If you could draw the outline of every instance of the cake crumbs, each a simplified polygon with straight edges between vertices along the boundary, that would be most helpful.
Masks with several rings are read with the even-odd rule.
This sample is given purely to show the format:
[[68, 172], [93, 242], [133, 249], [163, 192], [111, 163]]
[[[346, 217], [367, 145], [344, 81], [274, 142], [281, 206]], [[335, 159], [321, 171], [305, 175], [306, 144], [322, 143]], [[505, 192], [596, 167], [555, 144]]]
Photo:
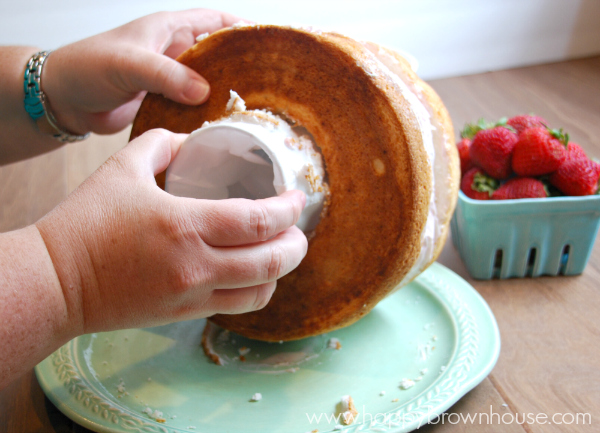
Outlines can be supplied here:
[[121, 394], [127, 393], [126, 392], [126, 390], [124, 381], [121, 377], [118, 385], [117, 386], [117, 391]]
[[386, 391], [382, 391], [378, 394], [381, 396], [385, 396], [386, 395]]
[[153, 410], [149, 407], [147, 407], [141, 412], [146, 414], [151, 418], [158, 422], [164, 423], [166, 420], [163, 416], [162, 412], [158, 410]]
[[288, 148], [293, 150], [298, 149], [299, 145], [298, 141], [296, 140], [292, 137], [287, 137], [284, 139], [284, 143]]
[[343, 411], [342, 415], [343, 421], [345, 425], [350, 425], [354, 422], [358, 415], [358, 411], [357, 411], [353, 400], [350, 395], [346, 395], [341, 398], [342, 409]]
[[339, 339], [332, 337], [334, 338], [330, 338], [327, 343], [327, 348], [336, 350], [340, 350], [342, 347], [342, 345]]
[[319, 192], [323, 192], [323, 188], [321, 184], [320, 177], [320, 176], [315, 174], [314, 168], [312, 164], [308, 164], [306, 167], [307, 173], [305, 176], [306, 179], [309, 183], [311, 190], [312, 193]]
[[399, 386], [402, 390], [407, 390], [411, 388], [415, 385], [415, 382], [413, 380], [404, 378], [406, 379], [404, 379], [402, 380]]
[[256, 393], [251, 397], [250, 401], [253, 402], [257, 402], [261, 400], [262, 400], [262, 394], [260, 393]]
[[390, 401], [392, 402], [398, 402], [399, 400], [400, 399], [396, 398], [392, 400]]

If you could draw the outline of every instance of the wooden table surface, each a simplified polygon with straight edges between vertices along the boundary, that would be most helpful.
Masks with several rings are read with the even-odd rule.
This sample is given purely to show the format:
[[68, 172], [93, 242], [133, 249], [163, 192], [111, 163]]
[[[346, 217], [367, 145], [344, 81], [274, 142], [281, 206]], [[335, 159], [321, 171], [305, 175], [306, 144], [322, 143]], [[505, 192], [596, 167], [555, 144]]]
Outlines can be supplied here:
[[[483, 413], [512, 414], [523, 420], [523, 415], [532, 414], [539, 422], [501, 423], [496, 419], [493, 424], [466, 423], [452, 415], [444, 424], [428, 425], [420, 430], [430, 432], [600, 432], [600, 242], [596, 243], [587, 267], [581, 276], [479, 281], [471, 279], [452, 244], [448, 242], [439, 261], [469, 281], [489, 304], [497, 319], [502, 337], [502, 349], [497, 365], [486, 379], [447, 411], [465, 416]], [[488, 119], [533, 112], [546, 118], [551, 125], [562, 126], [591, 156], [600, 156], [600, 58], [594, 58], [439, 80], [431, 82], [447, 105], [458, 131], [467, 122], [483, 117]], [[16, 229], [34, 222], [57, 204], [111, 154], [126, 144], [128, 133], [124, 132], [113, 137], [94, 137], [88, 142], [73, 144], [41, 157], [0, 168], [0, 232]], [[46, 399], [33, 373], [29, 373], [0, 391], [0, 432], [87, 432], [64, 416]]]

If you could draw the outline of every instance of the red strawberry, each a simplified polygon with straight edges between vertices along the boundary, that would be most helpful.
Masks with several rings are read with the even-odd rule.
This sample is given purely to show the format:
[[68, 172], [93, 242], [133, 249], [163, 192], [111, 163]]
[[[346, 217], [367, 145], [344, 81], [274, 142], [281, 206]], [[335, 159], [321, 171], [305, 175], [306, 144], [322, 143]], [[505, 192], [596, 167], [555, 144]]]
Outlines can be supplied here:
[[467, 172], [462, 178], [461, 183], [461, 189], [469, 198], [480, 200], [489, 200], [493, 192], [498, 186], [497, 180], [485, 175], [482, 169], [475, 167]]
[[467, 138], [463, 138], [457, 145], [458, 150], [460, 159], [461, 169], [461, 173], [464, 174], [474, 166], [471, 160], [470, 156], [470, 152], [471, 140]]
[[471, 161], [477, 166], [481, 167], [487, 174], [497, 179], [504, 179], [510, 176], [512, 172], [511, 167], [511, 156], [518, 139], [517, 134], [506, 128], [501, 126], [497, 126], [490, 129], [483, 129], [476, 133], [473, 139], [470, 150]]
[[568, 141], [568, 135], [563, 135], [561, 131], [551, 131], [544, 127], [525, 129], [519, 136], [518, 141], [514, 149], [512, 159], [512, 167], [515, 173], [520, 176], [537, 176], [551, 173], [557, 169], [566, 158], [567, 154], [566, 145]]
[[544, 198], [548, 196], [547, 192], [544, 187], [544, 184], [539, 180], [533, 178], [523, 177], [521, 178], [514, 178], [509, 180], [499, 187], [492, 195], [492, 199], [499, 200], [530, 198]]
[[526, 129], [534, 127], [545, 127], [547, 124], [546, 120], [538, 116], [530, 115], [517, 115], [507, 120], [507, 124], [514, 128], [518, 134], [519, 134]]
[[568, 142], [567, 149], [567, 160], [574, 159], [588, 159], [586, 154], [582, 147], [581, 146], [574, 142]]
[[600, 164], [588, 159], [572, 159], [564, 162], [549, 178], [550, 183], [566, 195], [577, 196], [590, 195], [595, 194], [598, 190], [598, 182], [600, 178]]

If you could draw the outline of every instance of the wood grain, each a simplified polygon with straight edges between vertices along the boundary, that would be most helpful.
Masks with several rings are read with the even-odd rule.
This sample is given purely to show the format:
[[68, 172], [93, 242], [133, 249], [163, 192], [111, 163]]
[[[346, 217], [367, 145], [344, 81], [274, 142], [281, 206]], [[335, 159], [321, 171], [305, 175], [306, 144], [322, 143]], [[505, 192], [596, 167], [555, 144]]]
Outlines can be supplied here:
[[27, 160], [0, 167], [0, 231], [4, 232], [24, 227], [35, 222], [59, 203], [67, 195], [67, 179], [66, 175], [67, 169], [65, 148], [61, 148], [49, 153]]
[[[487, 281], [475, 281], [469, 277], [452, 244], [448, 241], [439, 261], [464, 277], [482, 294], [492, 309], [498, 321], [502, 338], [502, 351], [497, 365], [489, 377], [490, 381], [516, 414], [545, 414], [550, 417], [556, 414], [591, 414], [592, 423], [600, 417], [600, 347], [596, 343], [600, 337], [600, 296], [598, 292], [600, 277], [600, 243], [596, 243], [584, 275], [573, 277], [549, 277]], [[512, 115], [531, 112], [542, 116], [553, 126], [565, 128], [590, 156], [600, 157], [600, 58], [596, 58], [434, 81], [430, 83], [444, 100], [458, 130], [466, 123], [484, 117], [490, 120]], [[596, 431], [589, 423], [565, 425], [530, 423], [523, 428], [531, 432], [585, 432]], [[571, 415], [566, 415], [565, 422], [571, 421]]]
[[[597, 432], [600, 419], [600, 347], [597, 343], [600, 339], [600, 244], [596, 243], [586, 270], [581, 276], [479, 281], [471, 279], [452, 244], [448, 241], [439, 261], [467, 279], [485, 298], [496, 316], [502, 337], [502, 351], [497, 365], [488, 378], [448, 410], [448, 414], [476, 415], [490, 412], [517, 415], [522, 419], [523, 414], [544, 415], [589, 413], [593, 424], [580, 424], [498, 423], [457, 423], [454, 415], [443, 424], [429, 425], [419, 430], [427, 432]], [[444, 100], [458, 130], [467, 122], [483, 117], [494, 119], [506, 115], [533, 112], [544, 117], [553, 125], [564, 127], [589, 154], [600, 158], [600, 57], [575, 61], [433, 81], [432, 85]], [[72, 146], [42, 157], [0, 169], [0, 229], [4, 231], [20, 227], [35, 221], [65, 196], [110, 155], [125, 143], [123, 137], [112, 137], [104, 149], [91, 143], [83, 147]], [[0, 432], [87, 432], [59, 412], [44, 396], [32, 372], [0, 391]]]

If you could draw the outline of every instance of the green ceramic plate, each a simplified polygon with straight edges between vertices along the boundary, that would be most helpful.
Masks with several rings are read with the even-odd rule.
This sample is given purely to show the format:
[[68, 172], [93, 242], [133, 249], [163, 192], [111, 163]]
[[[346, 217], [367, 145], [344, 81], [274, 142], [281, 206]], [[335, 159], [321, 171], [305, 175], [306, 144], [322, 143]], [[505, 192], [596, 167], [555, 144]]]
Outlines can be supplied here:
[[[343, 426], [343, 431], [396, 432], [410, 431], [434, 419], [487, 376], [499, 356], [500, 338], [496, 322], [487, 304], [471, 286], [451, 271], [435, 263], [415, 281], [381, 303], [367, 316], [352, 326], [321, 336], [283, 344], [257, 342], [217, 329], [213, 341], [216, 350], [228, 364], [220, 367], [208, 361], [199, 344], [206, 320], [191, 321], [160, 327], [84, 335], [69, 342], [36, 367], [38, 379], [46, 394], [59, 409], [79, 424], [99, 432], [280, 432], [333, 431], [341, 428], [340, 401], [342, 396], [351, 394], [359, 413], [353, 425]], [[331, 338], [337, 338], [342, 346], [339, 350], [330, 347]], [[257, 392], [263, 396], [259, 402], [250, 401]], [[245, 361], [240, 361], [240, 352], [245, 354]]]

